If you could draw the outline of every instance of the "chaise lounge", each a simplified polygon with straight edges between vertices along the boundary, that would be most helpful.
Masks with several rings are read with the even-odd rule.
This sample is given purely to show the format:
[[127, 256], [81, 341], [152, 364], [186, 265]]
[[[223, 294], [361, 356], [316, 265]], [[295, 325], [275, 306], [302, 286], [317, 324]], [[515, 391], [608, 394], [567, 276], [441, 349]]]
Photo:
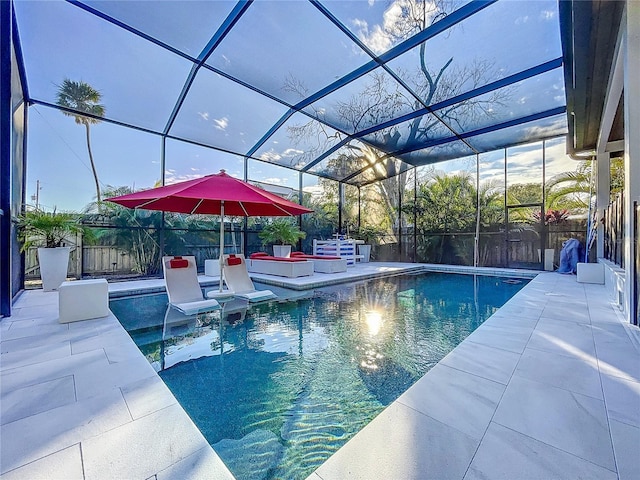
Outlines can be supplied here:
[[234, 296], [240, 298], [247, 300], [250, 302], [255, 302], [272, 299], [278, 297], [270, 290], [256, 290], [254, 285], [248, 274], [246, 261], [243, 254], [223, 254], [224, 267], [223, 276], [229, 290], [233, 292]]
[[214, 310], [220, 309], [219, 303], [214, 299], [206, 299], [203, 294], [197, 278], [197, 268], [194, 256], [163, 256], [162, 263], [167, 295], [171, 306], [186, 315], [190, 315], [207, 312]]

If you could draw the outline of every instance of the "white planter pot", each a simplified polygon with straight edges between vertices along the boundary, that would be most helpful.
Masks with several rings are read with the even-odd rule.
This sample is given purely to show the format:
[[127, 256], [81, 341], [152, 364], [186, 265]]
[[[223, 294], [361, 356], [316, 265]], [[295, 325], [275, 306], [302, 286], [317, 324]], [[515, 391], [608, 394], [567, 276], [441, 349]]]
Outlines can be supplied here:
[[290, 246], [292, 245], [274, 245], [273, 247], [274, 255], [275, 257], [288, 258], [290, 257], [292, 247]]
[[38, 259], [43, 288], [43, 290], [48, 291], [56, 290], [66, 280], [70, 251], [70, 247], [58, 247], [54, 248], [38, 248]]
[[371, 245], [367, 244], [361, 244], [357, 245], [358, 250], [358, 254], [362, 256], [363, 257], [359, 260], [362, 262], [366, 262], [365, 263], [370, 261]]
[[[543, 263], [545, 271], [554, 271], [554, 261], [555, 249], [544, 249], [544, 259]], [[538, 261], [541, 261], [541, 250], [539, 249], [537, 250], [538, 256]]]

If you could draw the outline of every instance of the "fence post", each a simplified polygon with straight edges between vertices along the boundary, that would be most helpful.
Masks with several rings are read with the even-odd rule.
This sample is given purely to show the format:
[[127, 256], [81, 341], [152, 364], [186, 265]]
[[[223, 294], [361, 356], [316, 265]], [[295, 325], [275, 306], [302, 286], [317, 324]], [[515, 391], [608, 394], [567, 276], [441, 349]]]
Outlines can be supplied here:
[[81, 279], [83, 271], [83, 235], [81, 231], [76, 234], [76, 268], [75, 275], [76, 279]]

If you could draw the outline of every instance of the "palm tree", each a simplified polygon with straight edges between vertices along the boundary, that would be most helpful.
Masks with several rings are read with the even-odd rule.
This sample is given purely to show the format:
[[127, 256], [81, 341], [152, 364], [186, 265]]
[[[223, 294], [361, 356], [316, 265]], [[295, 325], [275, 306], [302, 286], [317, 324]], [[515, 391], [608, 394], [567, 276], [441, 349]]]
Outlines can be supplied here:
[[[58, 87], [57, 100], [56, 105], [79, 112], [80, 114], [69, 112], [63, 109], [62, 114], [74, 117], [76, 124], [84, 125], [86, 130], [86, 138], [88, 151], [96, 188], [96, 198], [99, 206], [101, 201], [100, 186], [91, 148], [90, 135], [90, 125], [101, 123], [96, 117], [104, 117], [105, 113], [105, 107], [100, 102], [102, 96], [100, 92], [87, 83], [80, 81], [76, 82], [66, 78]], [[82, 115], [82, 113], [92, 115], [88, 116]]]

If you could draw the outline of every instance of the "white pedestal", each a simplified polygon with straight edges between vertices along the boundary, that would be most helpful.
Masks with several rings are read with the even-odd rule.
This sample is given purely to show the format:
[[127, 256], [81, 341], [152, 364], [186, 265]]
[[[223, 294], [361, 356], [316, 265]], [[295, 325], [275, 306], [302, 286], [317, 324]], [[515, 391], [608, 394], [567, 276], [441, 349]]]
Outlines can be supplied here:
[[205, 276], [209, 276], [218, 277], [220, 276], [220, 270], [219, 259], [208, 259], [204, 261], [205, 265], [205, 270], [204, 272]]
[[605, 284], [604, 269], [604, 265], [597, 263], [577, 263], [577, 282], [582, 283]]
[[108, 307], [108, 282], [104, 279], [94, 279], [92, 280], [66, 281], [61, 284], [58, 290], [59, 294], [59, 323], [66, 323], [102, 317], [109, 315], [110, 311]]

